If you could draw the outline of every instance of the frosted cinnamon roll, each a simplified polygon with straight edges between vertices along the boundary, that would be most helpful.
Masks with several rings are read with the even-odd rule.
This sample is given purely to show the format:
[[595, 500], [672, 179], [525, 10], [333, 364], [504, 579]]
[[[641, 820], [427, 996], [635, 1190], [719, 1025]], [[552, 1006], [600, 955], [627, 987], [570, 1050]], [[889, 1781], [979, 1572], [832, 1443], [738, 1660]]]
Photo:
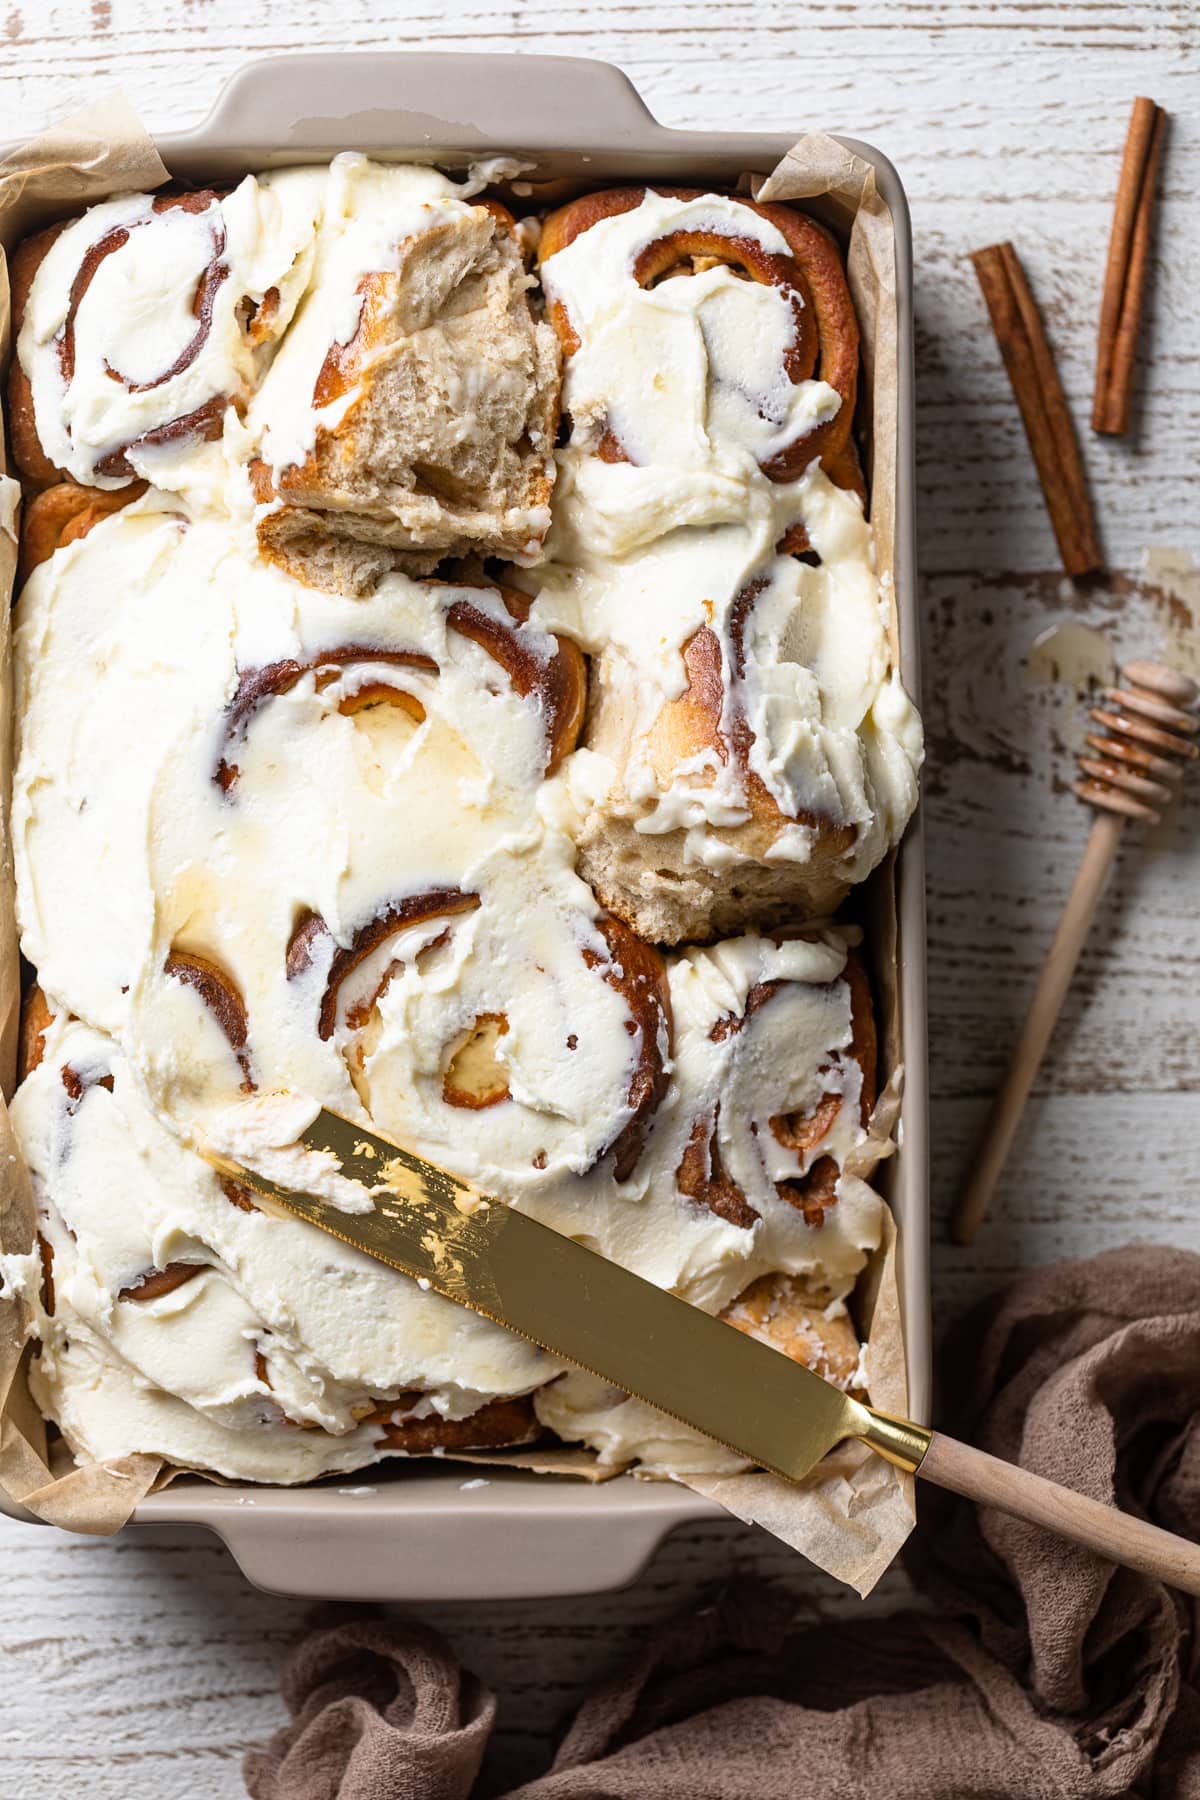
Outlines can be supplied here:
[[698, 191], [632, 187], [586, 196], [549, 216], [542, 232], [538, 259], [549, 312], [566, 354], [564, 404], [572, 429], [563, 457], [569, 496], [609, 551], [680, 524], [709, 524], [741, 516], [760, 484], [792, 483], [819, 457], [828, 468], [844, 455], [850, 441], [858, 371], [858, 327], [837, 248], [821, 225], [788, 207]]
[[274, 345], [292, 317], [309, 272], [321, 187], [313, 172], [299, 171], [245, 180], [229, 194], [206, 189], [184, 194], [119, 196], [24, 240], [11, 261], [16, 348], [9, 385], [9, 419], [14, 458], [23, 475], [41, 486], [67, 476], [86, 485], [112, 489], [140, 477], [167, 489], [184, 485], [196, 448], [223, 435], [229, 411], [242, 412]]
[[20, 1086], [13, 1117], [33, 1182], [41, 1247], [5, 1274], [21, 1283], [33, 1309], [38, 1342], [29, 1377], [34, 1396], [80, 1458], [98, 1460], [137, 1449], [239, 1479], [292, 1482], [368, 1465], [387, 1455], [525, 1442], [540, 1431], [526, 1394], [559, 1368], [544, 1354], [302, 1223], [270, 1215], [179, 1143], [148, 1106], [117, 1044], [103, 1034], [60, 1016], [42, 1027], [43, 1052]]
[[776, 555], [761, 535], [738, 526], [681, 529], [627, 558], [546, 570], [535, 614], [545, 622], [574, 632], [593, 658], [585, 757], [572, 767], [581, 869], [605, 905], [654, 942], [704, 939], [782, 920], [827, 916], [898, 840], [914, 806], [922, 748], [919, 722], [890, 661], [887, 608], [875, 573], [870, 533], [857, 499], [814, 469], [796, 488], [796, 514], [811, 550], [806, 558]]
[[[671, 958], [668, 971], [675, 1028], [675, 1068], [651, 1141], [655, 1183], [672, 1186], [681, 1237], [708, 1220], [707, 1278], [690, 1289], [698, 1304], [846, 1387], [864, 1387], [858, 1340], [845, 1300], [880, 1235], [881, 1202], [861, 1177], [868, 1165], [866, 1127], [876, 1090], [876, 1032], [869, 988], [861, 961], [841, 934], [828, 931], [815, 936], [745, 937]], [[534, 1401], [540, 1420], [564, 1439], [589, 1443], [608, 1467], [637, 1461], [650, 1472], [717, 1471], [744, 1466], [734, 1457], [592, 1377], [570, 1371], [539, 1391]]]
[[476, 892], [427, 895], [384, 912], [339, 945], [318, 915], [303, 918], [288, 948], [289, 1002], [309, 1031], [338, 1054], [362, 1108], [384, 1131], [487, 1187], [513, 1197], [550, 1191], [563, 1180], [603, 1166], [606, 1178], [623, 1183], [636, 1169], [667, 1083], [671, 1012], [662, 959], [618, 922], [582, 906], [573, 875], [559, 884], [525, 868], [496, 866], [476, 882]]
[[387, 167], [345, 154], [332, 163], [311, 291], [251, 410], [251, 480], [260, 546], [306, 580], [362, 591], [388, 566], [426, 574], [445, 556], [472, 550], [513, 559], [533, 557], [548, 529], [559, 384], [555, 334], [530, 311], [530, 289], [511, 215], [497, 204], [463, 201], [454, 183], [431, 169]]

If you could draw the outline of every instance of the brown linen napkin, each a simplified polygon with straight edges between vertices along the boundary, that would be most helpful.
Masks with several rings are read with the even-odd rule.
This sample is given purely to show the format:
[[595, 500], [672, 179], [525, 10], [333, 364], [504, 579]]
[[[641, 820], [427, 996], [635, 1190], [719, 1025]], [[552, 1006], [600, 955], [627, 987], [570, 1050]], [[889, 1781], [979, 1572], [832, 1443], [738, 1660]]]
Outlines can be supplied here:
[[[668, 1629], [633, 1668], [585, 1702], [547, 1774], [518, 1790], [520, 1800], [785, 1800], [885, 1794], [892, 1800], [1093, 1800], [1137, 1794], [1156, 1800], [1200, 1800], [1200, 1678], [1196, 1608], [1154, 1581], [1109, 1566], [1031, 1527], [928, 1491], [909, 1558], [914, 1580], [940, 1612], [789, 1630], [782, 1596], [735, 1593]], [[942, 1411], [949, 1425], [985, 1448], [1193, 1536], [1200, 1535], [1200, 1255], [1140, 1246], [1033, 1273], [968, 1318], [951, 1336], [941, 1362], [951, 1377]], [[409, 1623], [354, 1622], [303, 1640], [283, 1677], [293, 1723], [245, 1764], [252, 1800], [464, 1800], [473, 1788], [493, 1703], [428, 1632]]]
[[360, 1618], [349, 1624], [313, 1632], [300, 1641], [288, 1658], [280, 1686], [293, 1720], [265, 1748], [247, 1753], [243, 1770], [249, 1793], [261, 1800], [456, 1800], [471, 1792], [495, 1716], [495, 1699], [471, 1674], [460, 1672], [446, 1643], [412, 1620], [396, 1625]]

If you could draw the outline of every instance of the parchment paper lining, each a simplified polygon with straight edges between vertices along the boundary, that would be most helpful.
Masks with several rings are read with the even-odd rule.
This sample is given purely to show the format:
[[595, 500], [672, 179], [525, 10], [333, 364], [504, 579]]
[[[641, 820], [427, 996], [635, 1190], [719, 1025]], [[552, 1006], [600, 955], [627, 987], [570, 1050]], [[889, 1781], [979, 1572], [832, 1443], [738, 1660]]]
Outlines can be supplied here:
[[[877, 191], [872, 167], [823, 134], [802, 138], [765, 181], [750, 174], [742, 184], [762, 200], [814, 199], [848, 241], [848, 273], [862, 328], [873, 532], [884, 589], [893, 595], [894, 502], [897, 448], [897, 320], [894, 238], [890, 213]], [[801, 1487], [764, 1473], [689, 1480], [687, 1484], [750, 1523], [757, 1523], [865, 1595], [890, 1563], [914, 1524], [912, 1481], [860, 1446], [846, 1445], [826, 1459]], [[152, 1455], [133, 1455], [102, 1465], [72, 1466], [61, 1443], [48, 1453], [45, 1427], [27, 1392], [25, 1320], [19, 1302], [0, 1298], [0, 1487], [41, 1519], [74, 1531], [106, 1536], [126, 1523], [141, 1498], [180, 1473]], [[116, 192], [153, 189], [170, 177], [152, 141], [124, 97], [116, 93], [63, 121], [0, 163], [0, 243], [6, 251], [30, 230]], [[894, 1226], [888, 1215], [884, 1243], [860, 1284], [855, 1307], [867, 1336], [866, 1361], [873, 1401], [887, 1410], [906, 1415], [908, 1402]], [[892, 1148], [901, 1090], [894, 901], [890, 863], [876, 875], [873, 912], [883, 926], [871, 943], [889, 1078], [852, 1172], [865, 1177]], [[8, 608], [0, 628], [0, 777], [4, 826], [0, 857], [0, 1068], [8, 1098], [14, 1082], [20, 980], [8, 822], [12, 731]], [[24, 1254], [35, 1241], [33, 1199], [5, 1109], [0, 1105], [0, 1250]], [[565, 1447], [445, 1458], [598, 1478], [594, 1457], [579, 1448]], [[7, 367], [11, 333], [7, 266], [0, 255], [0, 359]], [[12, 533], [0, 526], [0, 593], [11, 593], [17, 552]], [[891, 650], [898, 657], [897, 609], [892, 605]]]

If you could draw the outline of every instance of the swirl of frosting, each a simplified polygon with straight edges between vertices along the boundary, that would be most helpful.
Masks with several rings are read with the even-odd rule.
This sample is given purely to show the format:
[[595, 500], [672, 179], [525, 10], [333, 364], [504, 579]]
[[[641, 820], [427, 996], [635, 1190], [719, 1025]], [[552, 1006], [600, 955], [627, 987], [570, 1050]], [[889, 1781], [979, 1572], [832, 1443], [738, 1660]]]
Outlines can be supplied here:
[[858, 328], [836, 245], [820, 225], [792, 209], [685, 189], [631, 187], [585, 196], [547, 218], [540, 243], [540, 267], [553, 321], [569, 358], [565, 397], [576, 431], [602, 461], [646, 464], [738, 453], [750, 456], [772, 481], [793, 481], [816, 457], [834, 458], [849, 440], [857, 382]]
[[321, 194], [311, 171], [246, 179], [229, 194], [206, 189], [184, 194], [130, 195], [107, 201], [24, 241], [13, 260], [13, 283], [17, 341], [9, 394], [15, 459], [29, 478], [43, 483], [65, 474], [84, 484], [113, 488], [141, 475], [169, 488], [191, 479], [190, 460], [197, 444], [222, 436], [229, 407], [243, 411], [271, 347], [290, 320], [306, 281]]
[[389, 1453], [522, 1441], [538, 1431], [526, 1394], [558, 1370], [552, 1358], [301, 1222], [273, 1217], [180, 1144], [150, 1108], [118, 1044], [79, 1021], [42, 1013], [38, 1062], [26, 1068], [15, 1111], [37, 1201], [40, 1248], [28, 1270], [28, 1295], [38, 1321], [39, 1352], [31, 1369], [31, 1387], [78, 1455], [101, 1459], [132, 1443], [175, 1462], [245, 1479], [293, 1482], [366, 1465]]
[[[619, 1179], [633, 1172], [669, 1057], [669, 1009], [660, 959], [601, 909], [574, 871], [574, 846], [541, 805], [549, 774], [570, 750], [582, 716], [584, 665], [575, 645], [538, 627], [516, 591], [389, 577], [369, 601], [334, 598], [238, 554], [219, 525], [146, 495], [37, 568], [21, 597], [20, 656], [25, 725], [20, 778], [22, 920], [48, 990], [75, 1013], [119, 1035], [157, 1103], [182, 1131], [241, 1093], [287, 1084], [347, 1111], [363, 1105], [382, 1127], [494, 1184], [543, 1185], [609, 1158]], [[44, 753], [77, 707], [57, 665], [100, 593], [118, 652], [90, 698], [77, 768]], [[80, 841], [75, 777], [83, 778], [99, 876], [91, 916], [107, 921], [100, 961], [62, 917], [64, 865]]]

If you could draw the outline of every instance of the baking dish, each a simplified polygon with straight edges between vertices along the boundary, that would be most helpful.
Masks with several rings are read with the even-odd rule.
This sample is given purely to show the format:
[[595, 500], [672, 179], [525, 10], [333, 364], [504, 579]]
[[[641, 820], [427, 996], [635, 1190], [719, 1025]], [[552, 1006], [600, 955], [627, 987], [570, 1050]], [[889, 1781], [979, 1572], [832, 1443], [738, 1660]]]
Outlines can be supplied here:
[[[669, 130], [653, 120], [624, 74], [609, 65], [572, 59], [443, 55], [293, 56], [251, 65], [231, 80], [209, 118], [193, 132], [160, 137], [157, 146], [171, 174], [193, 181], [235, 180], [247, 171], [327, 159], [342, 149], [360, 149], [384, 158], [433, 161], [451, 171], [496, 155], [513, 159], [542, 194], [631, 179], [733, 185], [744, 171], [774, 168], [798, 134], [714, 134]], [[481, 1477], [463, 1463], [393, 1463], [305, 1489], [276, 1490], [182, 1478], [138, 1504], [133, 1526], [196, 1523], [218, 1532], [250, 1580], [271, 1590], [327, 1597], [441, 1599], [543, 1595], [603, 1589], [630, 1580], [670, 1528], [715, 1510], [686, 1489], [623, 1478], [598, 1486], [490, 1466]], [[906, 1332], [910, 1413], [924, 1421], [929, 1404], [929, 1333], [923, 860], [918, 817], [897, 858], [899, 1007], [906, 1086], [901, 1147], [883, 1184], [901, 1228], [899, 1277]], [[865, 143], [839, 140], [873, 166], [896, 231], [898, 374], [895, 515], [896, 593], [904, 680], [919, 702], [913, 519], [911, 253], [904, 193], [891, 165]]]

